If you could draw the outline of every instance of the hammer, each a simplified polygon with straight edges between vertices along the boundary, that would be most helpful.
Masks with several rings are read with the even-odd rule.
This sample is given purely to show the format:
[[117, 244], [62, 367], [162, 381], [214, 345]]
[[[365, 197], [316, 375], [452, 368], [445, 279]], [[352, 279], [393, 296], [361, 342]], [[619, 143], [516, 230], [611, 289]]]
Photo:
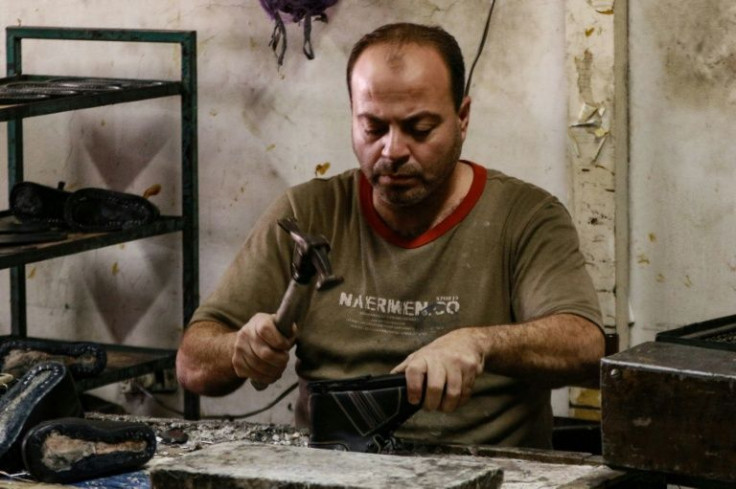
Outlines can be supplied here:
[[[330, 245], [324, 236], [306, 234], [300, 230], [294, 218], [286, 218], [277, 220], [280, 227], [289, 234], [295, 244], [292, 257], [291, 270], [291, 278], [274, 318], [275, 325], [282, 335], [288, 338], [292, 336], [292, 325], [296, 317], [302, 297], [315, 275], [317, 275], [316, 290], [321, 291], [327, 290], [341, 283], [343, 278], [333, 274], [331, 264], [328, 257]], [[256, 382], [251, 382], [257, 390], [263, 390], [266, 386]]]

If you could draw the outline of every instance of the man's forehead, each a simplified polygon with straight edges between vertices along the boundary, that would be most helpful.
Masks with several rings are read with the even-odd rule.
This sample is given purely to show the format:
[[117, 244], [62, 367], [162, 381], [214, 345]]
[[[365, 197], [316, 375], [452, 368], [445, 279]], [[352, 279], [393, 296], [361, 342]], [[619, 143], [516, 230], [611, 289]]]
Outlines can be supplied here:
[[434, 87], [445, 85], [449, 91], [450, 83], [449, 70], [441, 56], [434, 47], [415, 43], [383, 43], [368, 47], [358, 58], [354, 66], [351, 78], [351, 87], [356, 91], [373, 82], [382, 80], [390, 82], [395, 79], [397, 83], [401, 81], [430, 82]]
[[411, 48], [408, 55], [407, 52], [406, 45], [392, 44], [385, 44], [382, 49], [376, 51], [382, 56], [386, 63], [386, 65], [393, 69], [400, 70], [405, 68], [406, 63], [405, 59], [406, 55], [411, 56]]
[[432, 46], [414, 42], [394, 43], [385, 42], [373, 45], [365, 49], [356, 62], [356, 66], [359, 64], [368, 60], [373, 63], [381, 62], [390, 68], [399, 69], [403, 69], [410, 62], [415, 62], [434, 63], [438, 61], [442, 63], [443, 61], [437, 50]]

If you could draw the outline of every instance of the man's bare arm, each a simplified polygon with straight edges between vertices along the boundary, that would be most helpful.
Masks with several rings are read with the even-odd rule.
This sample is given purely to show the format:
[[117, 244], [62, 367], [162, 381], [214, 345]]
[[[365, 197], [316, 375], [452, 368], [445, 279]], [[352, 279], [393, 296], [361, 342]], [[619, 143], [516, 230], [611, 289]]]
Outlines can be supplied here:
[[276, 328], [271, 314], [257, 313], [238, 331], [216, 322], [198, 322], [189, 327], [183, 338], [178, 351], [176, 364], [177, 374], [180, 384], [189, 390], [200, 395], [215, 396], [226, 395], [238, 388], [248, 378], [264, 386], [272, 383], [280, 378], [289, 360], [289, 351], [294, 343], [294, 339], [286, 339]]
[[485, 355], [485, 371], [492, 372], [523, 379], [552, 388], [568, 385], [590, 385], [598, 382], [600, 360], [604, 354], [605, 348], [604, 335], [598, 326], [583, 317], [572, 314], [557, 314], [523, 324], [488, 328], [474, 328], [482, 342]]
[[197, 394], [211, 396], [222, 396], [230, 393], [242, 385], [245, 379], [239, 378], [234, 371], [231, 360], [234, 352], [235, 338], [237, 331], [215, 322], [197, 322], [188, 328], [183, 338], [177, 353], [176, 364], [177, 377], [180, 384], [188, 390]]
[[579, 316], [571, 314], [557, 314], [522, 324], [464, 328], [452, 331], [413, 353], [392, 371], [406, 371], [410, 401], [419, 402], [426, 378], [425, 409], [451, 412], [468, 400], [477, 375], [484, 371], [522, 379], [552, 388], [567, 385], [595, 385], [598, 377], [599, 362], [604, 353], [604, 336], [595, 324]]

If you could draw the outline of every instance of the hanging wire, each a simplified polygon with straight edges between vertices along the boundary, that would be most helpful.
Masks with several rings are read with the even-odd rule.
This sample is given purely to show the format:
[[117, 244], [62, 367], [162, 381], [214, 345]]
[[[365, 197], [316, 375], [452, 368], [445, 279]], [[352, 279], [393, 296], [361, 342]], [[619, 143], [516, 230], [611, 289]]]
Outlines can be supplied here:
[[[273, 407], [282, 400], [298, 386], [298, 381], [289, 386], [280, 394], [268, 404], [256, 410], [236, 415], [232, 415], [228, 414], [204, 416], [200, 419], [223, 419], [227, 420], [238, 419], [244, 419], [261, 413]], [[168, 405], [159, 399], [152, 393], [138, 382], [133, 382], [134, 387], [160, 407], [166, 410], [184, 417], [184, 413], [180, 410]]]
[[475, 58], [473, 62], [470, 70], [468, 76], [465, 89], [465, 96], [468, 96], [471, 83], [472, 76], [477, 63], [480, 57], [486, 42], [487, 36], [489, 31], [491, 19], [496, 2], [496, 0], [491, 0], [491, 1], [483, 32], [479, 46]]

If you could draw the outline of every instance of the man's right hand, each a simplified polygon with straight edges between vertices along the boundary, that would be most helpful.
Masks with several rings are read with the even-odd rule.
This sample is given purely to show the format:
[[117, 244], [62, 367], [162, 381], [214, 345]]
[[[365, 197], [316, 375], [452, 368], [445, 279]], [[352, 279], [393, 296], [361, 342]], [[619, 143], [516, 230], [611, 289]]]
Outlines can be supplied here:
[[232, 360], [232, 367], [239, 378], [250, 378], [254, 384], [265, 386], [277, 381], [281, 376], [289, 361], [289, 351], [295, 343], [296, 333], [289, 338], [284, 337], [275, 326], [273, 314], [257, 313], [237, 332]]

